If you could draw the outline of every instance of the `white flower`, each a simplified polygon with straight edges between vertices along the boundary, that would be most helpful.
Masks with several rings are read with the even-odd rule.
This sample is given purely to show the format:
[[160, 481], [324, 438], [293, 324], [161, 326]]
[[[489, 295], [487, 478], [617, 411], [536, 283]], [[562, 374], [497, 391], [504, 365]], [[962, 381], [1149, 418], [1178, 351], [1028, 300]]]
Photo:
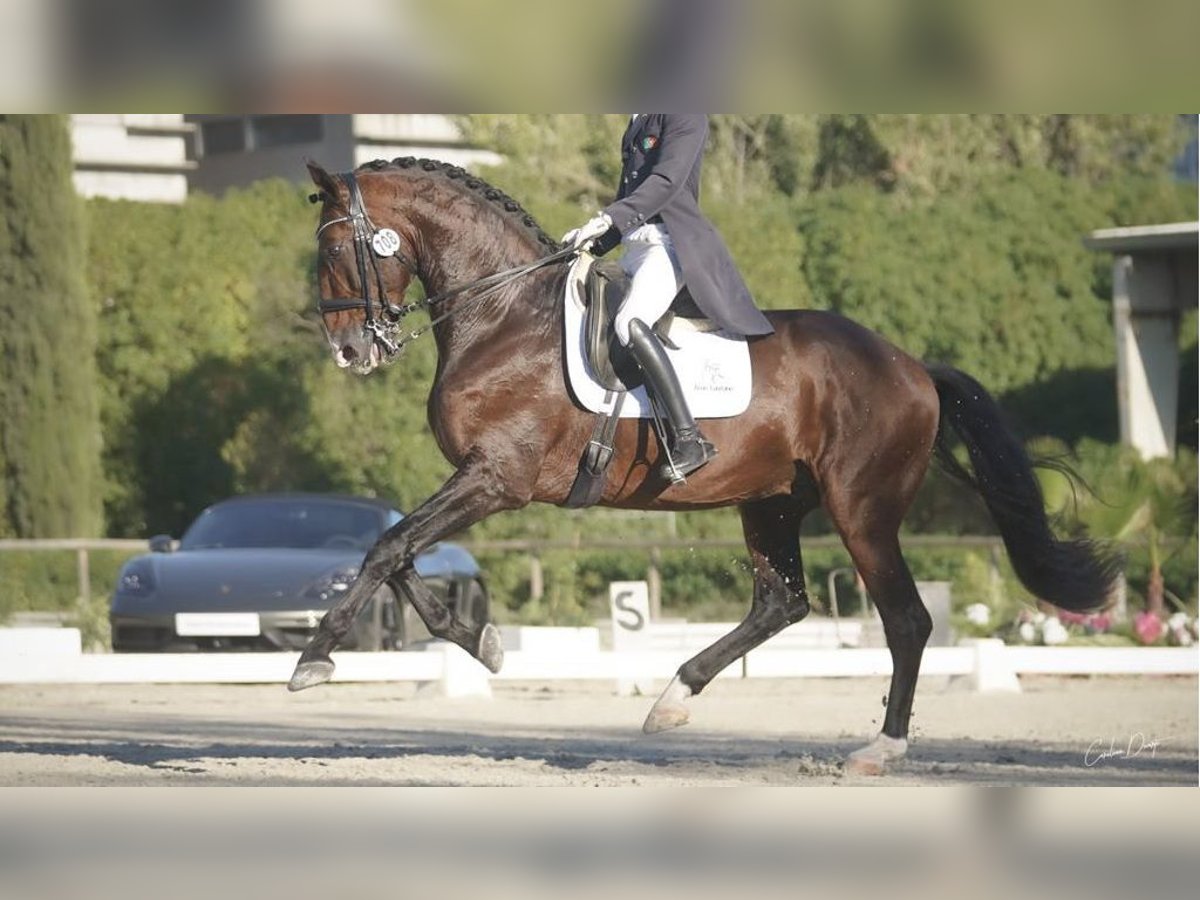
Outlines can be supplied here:
[[990, 620], [990, 610], [984, 603], [973, 603], [965, 609], [965, 614], [968, 621], [974, 625], [984, 627], [988, 625]]
[[1194, 643], [1195, 637], [1192, 630], [1192, 622], [1186, 613], [1178, 612], [1169, 617], [1166, 623], [1167, 631], [1173, 642], [1180, 646], [1190, 646]]
[[1043, 643], [1049, 646], [1065, 643], [1069, 637], [1068, 632], [1057, 617], [1049, 617], [1042, 625], [1042, 637]]
[[1040, 611], [1036, 611], [1033, 616], [1033, 623], [1036, 625], [1042, 625], [1047, 619], [1046, 614]]
[[1023, 622], [1019, 627], [1018, 631], [1021, 638], [1025, 643], [1033, 643], [1036, 636], [1035, 625], [1031, 622]]

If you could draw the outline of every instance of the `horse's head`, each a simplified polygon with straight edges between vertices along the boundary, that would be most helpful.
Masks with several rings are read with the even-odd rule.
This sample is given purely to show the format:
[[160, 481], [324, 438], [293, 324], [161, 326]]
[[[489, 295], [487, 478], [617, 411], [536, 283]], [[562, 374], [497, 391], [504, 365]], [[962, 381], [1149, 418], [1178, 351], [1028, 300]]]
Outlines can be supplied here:
[[397, 353], [398, 323], [404, 311], [399, 304], [417, 268], [400, 235], [402, 223], [391, 221], [391, 206], [380, 197], [381, 178], [369, 176], [361, 182], [354, 172], [335, 176], [313, 163], [308, 164], [309, 173], [320, 192], [313, 197], [323, 203], [317, 234], [319, 309], [331, 351], [338, 366], [365, 375]]

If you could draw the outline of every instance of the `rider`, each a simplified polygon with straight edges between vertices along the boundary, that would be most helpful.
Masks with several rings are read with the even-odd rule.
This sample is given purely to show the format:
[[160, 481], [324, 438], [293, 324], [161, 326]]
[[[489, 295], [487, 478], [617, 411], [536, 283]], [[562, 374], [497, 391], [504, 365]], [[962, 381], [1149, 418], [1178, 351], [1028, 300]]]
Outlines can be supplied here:
[[773, 333], [772, 327], [755, 305], [720, 236], [699, 210], [700, 172], [709, 128], [706, 115], [634, 114], [622, 140], [622, 171], [617, 199], [581, 227], [565, 234], [563, 241], [580, 248], [594, 242], [598, 255], [608, 251], [620, 240], [626, 249], [620, 265], [631, 278], [630, 290], [614, 321], [617, 338], [636, 358], [649, 387], [665, 409], [671, 428], [670, 458], [658, 471], [663, 478], [676, 483], [712, 459], [717, 450], [700, 432], [686, 402], [679, 381], [652, 326], [665, 313], [684, 284], [699, 310], [728, 333], [749, 336]]

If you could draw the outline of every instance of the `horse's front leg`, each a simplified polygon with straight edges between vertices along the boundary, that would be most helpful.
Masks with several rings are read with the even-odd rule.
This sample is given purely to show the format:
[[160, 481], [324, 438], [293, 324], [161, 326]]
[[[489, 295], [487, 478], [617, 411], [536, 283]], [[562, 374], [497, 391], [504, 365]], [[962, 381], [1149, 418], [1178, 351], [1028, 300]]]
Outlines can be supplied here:
[[496, 512], [525, 505], [530, 497], [507, 483], [496, 465], [473, 453], [445, 485], [409, 515], [382, 535], [368, 553], [354, 583], [321, 620], [318, 630], [299, 659], [288, 688], [295, 692], [327, 681], [333, 676], [334, 664], [330, 656], [353, 624], [364, 605], [386, 579], [398, 576], [401, 586], [433, 635], [452, 640], [494, 672], [499, 670], [503, 656], [497, 631], [489, 622], [473, 630], [466, 627], [421, 583], [412, 567], [416, 556], [441, 539], [462, 530]]

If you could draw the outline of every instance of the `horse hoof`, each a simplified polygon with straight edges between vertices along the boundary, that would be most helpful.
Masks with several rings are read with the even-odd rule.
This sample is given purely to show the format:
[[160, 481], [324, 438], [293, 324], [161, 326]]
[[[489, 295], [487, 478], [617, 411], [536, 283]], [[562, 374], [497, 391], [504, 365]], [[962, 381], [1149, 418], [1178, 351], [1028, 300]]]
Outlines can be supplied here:
[[481, 634], [476, 657], [493, 675], [501, 670], [504, 658], [504, 652], [499, 631], [489, 622], [484, 627]]
[[643, 733], [654, 734], [687, 724], [691, 716], [683, 701], [692, 695], [692, 690], [687, 687], [677, 675], [668, 686], [652, 708], [643, 726]]
[[330, 681], [335, 667], [331, 659], [317, 659], [298, 663], [290, 680], [288, 686], [289, 691], [296, 692]]
[[846, 764], [846, 770], [848, 774], [873, 777], [885, 774], [890, 763], [903, 757], [907, 751], [907, 740], [892, 738], [881, 733], [870, 744], [851, 753]]
[[690, 713], [682, 704], [674, 705], [667, 705], [660, 702], [653, 707], [643, 725], [643, 733], [648, 734], [654, 734], [685, 725], [690, 719]]
[[847, 774], [859, 776], [882, 776], [886, 771], [886, 762], [879, 758], [858, 757], [852, 756], [847, 760], [846, 769]]

